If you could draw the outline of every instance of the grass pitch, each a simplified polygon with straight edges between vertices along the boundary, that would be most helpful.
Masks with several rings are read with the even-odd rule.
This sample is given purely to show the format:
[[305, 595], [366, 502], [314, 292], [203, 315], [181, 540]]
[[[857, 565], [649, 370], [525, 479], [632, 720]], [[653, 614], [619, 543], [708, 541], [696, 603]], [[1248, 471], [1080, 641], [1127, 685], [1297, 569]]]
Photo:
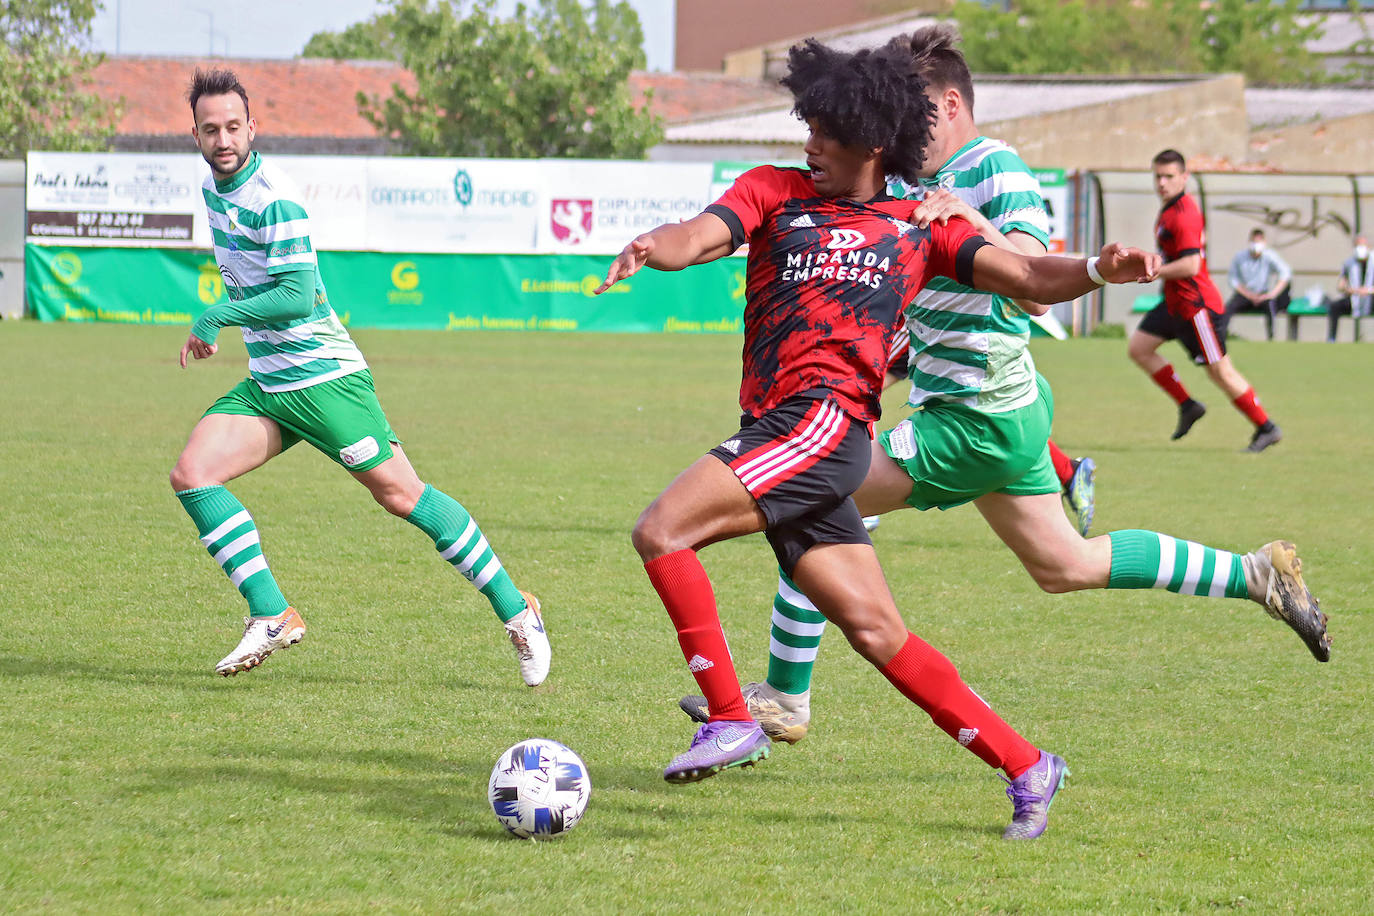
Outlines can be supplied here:
[[[211, 670], [241, 634], [242, 601], [200, 546], [166, 476], [199, 413], [245, 373], [245, 355], [230, 331], [217, 358], [181, 372], [174, 363], [184, 329], [0, 323], [5, 388], [0, 453], [0, 590], [8, 614], [0, 641], [0, 910], [8, 912], [1021, 912], [1367, 912], [1374, 871], [1371, 567], [1374, 346], [1236, 342], [1231, 350], [1287, 436], [1263, 456], [1240, 454], [1250, 428], [1198, 371], [1170, 354], [1211, 412], [1186, 439], [1172, 444], [1173, 406], [1125, 357], [1123, 341], [1036, 342], [1035, 356], [1058, 396], [1057, 441], [1099, 461], [1097, 532], [1143, 526], [1240, 552], [1279, 536], [1298, 543], [1309, 583], [1331, 615], [1333, 662], [1317, 665], [1294, 634], [1250, 602], [1185, 598], [1161, 591], [1041, 594], [972, 509], [887, 516], [874, 538], [908, 624], [958, 663], [965, 679], [1032, 740], [1065, 756], [1073, 772], [1042, 840], [1018, 845], [999, 840], [1011, 807], [995, 774], [936, 729], [830, 631], [817, 668], [811, 736], [753, 769], [680, 788], [663, 783], [660, 769], [693, 732], [675, 700], [695, 690], [664, 614], [627, 540], [635, 515], [675, 474], [735, 428], [739, 338], [357, 331], [385, 405], [419, 472], [472, 510], [517, 582], [542, 598], [556, 655], [548, 683], [530, 691], [487, 603], [439, 560], [422, 533], [387, 515], [335, 465], [303, 444], [231, 486], [256, 517], [278, 580], [311, 625], [305, 643], [232, 680]], [[500, 750], [536, 734], [566, 742], [587, 760], [595, 788], [586, 820], [568, 837], [546, 844], [509, 839], [486, 808], [485, 781]], [[703, 551], [742, 678], [763, 677], [775, 566], [756, 536]], [[890, 392], [886, 424], [900, 417], [901, 392]]]

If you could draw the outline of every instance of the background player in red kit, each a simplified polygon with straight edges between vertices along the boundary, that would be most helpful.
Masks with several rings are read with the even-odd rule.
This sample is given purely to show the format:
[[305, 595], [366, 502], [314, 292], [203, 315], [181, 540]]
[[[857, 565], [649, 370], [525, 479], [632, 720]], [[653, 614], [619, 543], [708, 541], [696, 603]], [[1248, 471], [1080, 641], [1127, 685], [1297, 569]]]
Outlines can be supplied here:
[[1163, 302], [1148, 313], [1128, 341], [1128, 354], [1179, 406], [1179, 418], [1171, 439], [1182, 438], [1207, 411], [1204, 405], [1189, 395], [1171, 364], [1156, 352], [1166, 340], [1177, 339], [1197, 363], [1204, 365], [1210, 378], [1256, 427], [1247, 451], [1258, 452], [1282, 440], [1282, 430], [1270, 420], [1250, 383], [1234, 368], [1226, 350], [1227, 319], [1222, 299], [1206, 267], [1204, 218], [1194, 198], [1185, 192], [1189, 175], [1182, 153], [1168, 148], [1155, 156], [1152, 162], [1155, 189], [1163, 204], [1155, 228], [1158, 246], [1165, 262], [1158, 275], [1163, 282]]
[[610, 266], [600, 292], [645, 266], [671, 271], [723, 257], [748, 242], [741, 428], [680, 474], [642, 513], [633, 531], [633, 542], [675, 627], [684, 657], [708, 703], [710, 719], [663, 773], [670, 782], [692, 782], [768, 756], [769, 739], [747, 711], [722, 630], [711, 585], [696, 552], [710, 543], [764, 530], [784, 571], [843, 632], [854, 648], [945, 731], [1020, 787], [1009, 838], [1033, 838], [1045, 830], [1048, 808], [1067, 771], [1062, 758], [1041, 751], [1011, 728], [963, 682], [949, 659], [908, 631], [895, 605], [851, 495], [865, 478], [890, 344], [901, 312], [928, 279], [938, 274], [1019, 299], [1060, 302], [1094, 289], [1103, 277], [1130, 283], [1150, 276], [1159, 259], [1138, 250], [1108, 245], [1098, 259], [1032, 258], [991, 246], [961, 218], [921, 229], [909, 221], [920, 205], [886, 196], [885, 174], [914, 180], [930, 138], [930, 106], [923, 81], [910, 78], [906, 55], [887, 49], [842, 53], [809, 40], [789, 52], [789, 74], [781, 82], [794, 93], [794, 112], [808, 123], [807, 170], [761, 167], [745, 173], [719, 201], [691, 220], [659, 227], [631, 241]]

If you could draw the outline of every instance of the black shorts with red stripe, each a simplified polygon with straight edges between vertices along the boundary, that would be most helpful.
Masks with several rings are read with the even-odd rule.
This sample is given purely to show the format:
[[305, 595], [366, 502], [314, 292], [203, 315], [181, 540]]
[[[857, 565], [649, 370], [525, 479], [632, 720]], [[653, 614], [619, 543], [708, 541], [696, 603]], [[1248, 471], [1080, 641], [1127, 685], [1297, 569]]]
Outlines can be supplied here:
[[1138, 330], [1166, 339], [1176, 339], [1189, 353], [1194, 363], [1201, 365], [1209, 365], [1218, 361], [1226, 354], [1226, 342], [1229, 319], [1225, 313], [1218, 313], [1206, 308], [1198, 308], [1191, 319], [1182, 318], [1170, 312], [1165, 304], [1161, 303], [1148, 312], [1138, 326]]
[[709, 452], [730, 467], [756, 501], [767, 521], [766, 535], [784, 572], [791, 575], [800, 557], [814, 545], [834, 543], [872, 543], [851, 497], [866, 477], [871, 457], [871, 439], [868, 424], [852, 419], [833, 398], [808, 396], [790, 398], [758, 419], [746, 415], [738, 432]]

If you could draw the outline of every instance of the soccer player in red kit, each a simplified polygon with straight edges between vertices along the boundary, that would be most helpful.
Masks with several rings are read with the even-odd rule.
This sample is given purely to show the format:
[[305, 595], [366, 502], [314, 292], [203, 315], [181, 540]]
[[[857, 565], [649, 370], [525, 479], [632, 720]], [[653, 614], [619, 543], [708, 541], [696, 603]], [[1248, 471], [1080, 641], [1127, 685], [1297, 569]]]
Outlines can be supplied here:
[[1163, 282], [1163, 302], [1147, 314], [1128, 341], [1128, 356], [1179, 404], [1179, 418], [1171, 439], [1181, 439], [1206, 412], [1205, 406], [1188, 393], [1171, 364], [1156, 352], [1166, 340], [1178, 339], [1196, 363], [1204, 365], [1210, 378], [1256, 427], [1247, 449], [1257, 453], [1282, 440], [1282, 430], [1270, 420], [1250, 383], [1234, 368], [1226, 350], [1227, 319], [1222, 299], [1206, 267], [1204, 218], [1194, 198], [1185, 192], [1189, 175], [1183, 155], [1168, 148], [1155, 156], [1152, 163], [1155, 189], [1163, 204], [1155, 225], [1157, 244], [1165, 262], [1158, 275]]
[[785, 86], [794, 93], [794, 112], [808, 124], [807, 170], [760, 167], [743, 174], [719, 201], [691, 220], [660, 226], [632, 240], [611, 265], [599, 293], [642, 268], [676, 270], [726, 256], [748, 241], [741, 428], [680, 474], [640, 515], [631, 538], [673, 623], [684, 658], [709, 706], [709, 719], [663, 773], [669, 782], [691, 782], [767, 757], [770, 740], [747, 710], [723, 633], [712, 588], [696, 551], [721, 540], [764, 531], [782, 568], [843, 631], [852, 646], [950, 735], [1020, 788], [1008, 838], [1034, 838], [1046, 828], [1048, 808], [1067, 771], [1062, 758], [1039, 749], [1009, 726], [963, 682], [951, 661], [905, 628], [851, 495], [867, 474], [885, 369], [899, 315], [927, 280], [939, 274], [1019, 299], [1060, 302], [1094, 289], [1102, 279], [1131, 283], [1152, 276], [1158, 257], [1112, 244], [1097, 259], [1033, 258], [991, 246], [962, 218], [920, 229], [910, 221], [920, 204], [887, 197], [885, 174], [914, 179], [930, 137], [930, 105], [922, 82], [909, 76], [906, 55], [883, 49], [844, 53], [810, 40], [791, 49]]

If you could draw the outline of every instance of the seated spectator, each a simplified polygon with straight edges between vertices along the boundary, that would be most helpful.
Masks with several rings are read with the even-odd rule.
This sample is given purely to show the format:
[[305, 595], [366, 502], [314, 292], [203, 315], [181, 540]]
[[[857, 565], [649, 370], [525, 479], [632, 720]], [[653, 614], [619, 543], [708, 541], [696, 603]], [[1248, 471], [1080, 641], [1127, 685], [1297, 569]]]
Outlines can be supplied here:
[[1259, 311], [1265, 313], [1266, 339], [1273, 341], [1275, 318], [1279, 310], [1286, 310], [1289, 300], [1290, 267], [1279, 255], [1267, 246], [1263, 229], [1257, 228], [1251, 231], [1248, 247], [1233, 258], [1228, 275], [1228, 281], [1234, 291], [1226, 305], [1227, 320], [1238, 311]]
[[1374, 259], [1370, 259], [1370, 252], [1367, 236], [1356, 237], [1352, 256], [1343, 263], [1338, 280], [1338, 288], [1343, 297], [1327, 303], [1327, 342], [1335, 342], [1339, 317], [1343, 315], [1351, 315], [1354, 321], [1354, 339], [1359, 341], [1359, 318], [1371, 315], [1371, 303], [1374, 298]]

